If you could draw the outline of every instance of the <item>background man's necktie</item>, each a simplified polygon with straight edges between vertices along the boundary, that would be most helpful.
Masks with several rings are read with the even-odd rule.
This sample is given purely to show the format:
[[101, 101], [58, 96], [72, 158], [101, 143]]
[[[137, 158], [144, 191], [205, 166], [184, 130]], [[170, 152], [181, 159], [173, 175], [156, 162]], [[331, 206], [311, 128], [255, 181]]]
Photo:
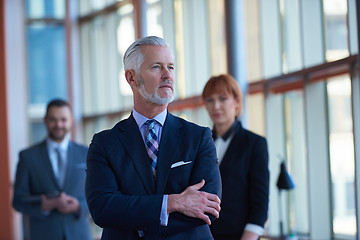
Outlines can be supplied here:
[[146, 149], [149, 156], [153, 172], [153, 174], [156, 178], [156, 168], [158, 151], [158, 147], [157, 136], [154, 128], [155, 124], [156, 121], [152, 119], [151, 120], [147, 120], [145, 123], [148, 127], [149, 132], [145, 139]]
[[55, 149], [57, 157], [58, 171], [57, 178], [59, 186], [61, 187], [63, 186], [64, 176], [65, 175], [64, 162], [63, 163], [59, 148], [57, 148]]

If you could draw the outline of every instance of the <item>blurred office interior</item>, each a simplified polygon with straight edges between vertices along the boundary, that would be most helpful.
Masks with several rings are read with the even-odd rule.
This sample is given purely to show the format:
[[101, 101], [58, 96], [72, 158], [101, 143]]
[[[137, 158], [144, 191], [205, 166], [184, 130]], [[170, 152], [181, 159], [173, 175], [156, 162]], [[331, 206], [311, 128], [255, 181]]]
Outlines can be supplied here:
[[[123, 75], [122, 58], [127, 47], [137, 38], [148, 35], [155, 35], [165, 38], [170, 44], [175, 55], [176, 65], [176, 98], [169, 108], [172, 113], [204, 126], [213, 127], [199, 95], [211, 75], [230, 73], [238, 80], [245, 97], [242, 121], [247, 128], [267, 138], [269, 147], [270, 189], [269, 217], [265, 227], [266, 239], [276, 239], [280, 234], [279, 223], [282, 218], [284, 233], [289, 239], [360, 239], [360, 94], [359, 71], [359, 1], [353, 0], [0, 0], [0, 154], [1, 158], [0, 175], [0, 239], [23, 239], [21, 215], [11, 208], [12, 189], [19, 151], [44, 138], [46, 133], [42, 120], [47, 102], [54, 97], [66, 98], [73, 105], [75, 124], [72, 139], [88, 145], [94, 133], [110, 127], [128, 115], [132, 109], [132, 93]], [[276, 184], [282, 160], [285, 164], [295, 183], [295, 188], [278, 194]], [[94, 239], [102, 231], [94, 226]]]

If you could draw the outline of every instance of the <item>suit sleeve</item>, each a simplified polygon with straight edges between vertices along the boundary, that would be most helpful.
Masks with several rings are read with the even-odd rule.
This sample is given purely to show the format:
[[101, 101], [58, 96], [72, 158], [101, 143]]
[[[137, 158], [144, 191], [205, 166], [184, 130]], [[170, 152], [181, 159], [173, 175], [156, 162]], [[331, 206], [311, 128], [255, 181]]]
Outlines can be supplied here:
[[[104, 146], [108, 144], [114, 144], [109, 142], [109, 138], [101, 134], [96, 134], [93, 139], [88, 152], [87, 161], [87, 171], [85, 189], [86, 197], [90, 212], [93, 219], [96, 224], [103, 228], [112, 228], [124, 230], [151, 229], [156, 225], [158, 230], [160, 227], [160, 214], [163, 195], [127, 195], [122, 192], [118, 184], [117, 179]], [[115, 151], [125, 151], [120, 147]]]
[[[211, 132], [209, 128], [205, 128], [202, 133], [201, 140], [196, 153], [195, 159], [195, 163], [189, 185], [193, 185], [199, 183], [203, 178], [205, 181], [205, 186], [199, 191], [204, 191], [209, 193], [216, 194], [220, 199], [222, 190], [221, 185], [221, 181], [217, 158], [216, 153], [216, 149], [212, 137]], [[207, 225], [203, 220], [189, 217], [179, 213], [171, 213], [169, 219], [169, 223], [167, 227], [163, 227], [163, 229], [161, 229], [167, 233], [164, 235], [172, 235], [184, 230], [196, 227], [202, 225]], [[215, 216], [209, 215], [211, 221], [215, 221]]]
[[252, 149], [251, 158], [251, 166], [249, 184], [250, 184], [249, 189], [249, 199], [250, 206], [248, 220], [247, 222], [261, 226], [263, 226], [267, 218], [268, 207], [269, 185], [269, 180], [268, 157], [268, 152], [266, 139], [261, 137], [254, 138], [254, 144]]
[[86, 198], [84, 197], [80, 198], [77, 198], [79, 202], [80, 206], [80, 210], [79, 212], [74, 214], [75, 219], [76, 218], [80, 218], [87, 217], [89, 214], [88, 206], [86, 202]]
[[46, 218], [41, 209], [41, 195], [32, 195], [30, 187], [30, 170], [26, 163], [28, 163], [25, 159], [24, 155], [21, 151], [19, 155], [19, 160], [17, 168], [15, 182], [14, 187], [13, 206], [16, 210], [32, 217], [40, 219]]

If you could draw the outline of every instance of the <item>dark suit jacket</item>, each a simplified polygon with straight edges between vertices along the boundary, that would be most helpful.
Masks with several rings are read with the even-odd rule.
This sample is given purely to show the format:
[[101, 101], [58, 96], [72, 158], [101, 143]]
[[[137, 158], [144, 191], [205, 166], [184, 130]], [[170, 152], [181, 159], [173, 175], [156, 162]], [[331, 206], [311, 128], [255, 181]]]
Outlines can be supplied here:
[[[31, 240], [63, 240], [65, 235], [67, 239], [82, 240], [91, 239], [90, 218], [85, 198], [85, 193], [84, 189], [86, 174], [85, 174], [87, 147], [75, 143], [70, 141], [68, 148], [68, 157], [67, 170], [63, 190], [58, 184], [52, 168], [47, 149], [46, 141], [20, 152], [19, 157], [14, 188], [13, 207], [24, 214], [25, 229], [25, 235], [29, 234]], [[67, 194], [77, 198], [81, 206], [80, 214], [62, 214], [57, 211], [51, 211], [48, 215], [44, 215], [41, 209], [41, 194], [54, 194], [62, 191]]]
[[[141, 134], [135, 120], [132, 115], [127, 119], [120, 122], [112, 129], [94, 135], [88, 154], [87, 165], [86, 193], [89, 209], [95, 223], [103, 228], [102, 239], [138, 239], [138, 229], [144, 230], [145, 239], [168, 239], [191, 240], [212, 239], [209, 227], [202, 220], [188, 217], [179, 213], [170, 213], [168, 226], [160, 228], [160, 216], [163, 194], [169, 194], [180, 193], [190, 185], [198, 183], [203, 179], [207, 182], [201, 190], [221, 196], [221, 183], [215, 148], [210, 129], [198, 126], [168, 113], [164, 126], [160, 143], [157, 164], [157, 176], [155, 185], [149, 160]], [[175, 167], [173, 164], [181, 161], [190, 163]]]
[[236, 127], [234, 135], [220, 165], [220, 170], [222, 181], [222, 196], [220, 216], [211, 226], [212, 233], [221, 234], [242, 234], [246, 223], [250, 223], [263, 226], [267, 218], [268, 208], [269, 183], [268, 154], [266, 139], [251, 132], [243, 128], [239, 121]]

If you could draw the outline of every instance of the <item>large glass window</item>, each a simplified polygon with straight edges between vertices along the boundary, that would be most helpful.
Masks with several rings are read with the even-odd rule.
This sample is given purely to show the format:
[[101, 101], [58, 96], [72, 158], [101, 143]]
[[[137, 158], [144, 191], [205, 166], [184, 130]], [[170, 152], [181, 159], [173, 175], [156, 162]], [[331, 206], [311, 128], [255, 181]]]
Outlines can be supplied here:
[[[246, 0], [244, 3], [245, 8], [244, 9], [245, 23], [246, 49], [246, 66], [247, 78], [248, 82], [252, 82], [260, 80], [262, 77], [262, 64], [261, 51], [262, 47], [260, 43], [261, 38], [259, 37], [260, 31], [259, 2], [257, 1]], [[225, 36], [225, 34], [222, 35]]]
[[347, 235], [355, 237], [356, 232], [355, 189], [355, 178], [354, 174], [355, 170], [354, 153], [353, 130], [351, 98], [351, 83], [348, 75], [344, 75], [339, 77], [335, 77], [328, 80], [327, 86], [328, 100], [329, 125], [330, 159], [331, 172], [333, 204], [333, 229], [335, 236]]
[[205, 107], [202, 107], [193, 109], [188, 109], [177, 111], [171, 111], [171, 113], [176, 115], [187, 120], [203, 126], [208, 126], [206, 127], [212, 128], [213, 126], [213, 124], [211, 120]]
[[[108, 114], [122, 110], [131, 108], [132, 104], [132, 93], [130, 88], [125, 79], [122, 60], [124, 54], [127, 48], [135, 39], [134, 17], [133, 14], [134, 10], [132, 4], [124, 4], [120, 7], [111, 13], [99, 16], [81, 25], [82, 68], [83, 94], [84, 102], [83, 110], [85, 117], [101, 114]], [[105, 120], [99, 117], [85, 123], [86, 132], [92, 133], [112, 126], [107, 122], [112, 120]], [[86, 139], [92, 136], [90, 133]]]
[[[247, 108], [246, 106], [247, 112], [247, 118], [248, 128], [254, 132], [260, 135], [264, 136], [266, 135], [265, 128], [265, 113], [264, 104], [265, 98], [263, 93], [259, 93], [257, 94], [248, 95], [247, 94], [245, 104], [246, 102]], [[252, 107], [255, 106], [257, 107]]]
[[[254, 2], [259, 2], [258, 11], [259, 17], [249, 13], [247, 18], [249, 33], [254, 33], [254, 23], [259, 20], [261, 30], [257, 36], [261, 38], [260, 48], [262, 52], [261, 59], [262, 65], [255, 61], [247, 61], [250, 71], [259, 73], [261, 80], [249, 83], [250, 97], [248, 109], [257, 109], [258, 105], [253, 99], [261, 91], [265, 99], [265, 107], [266, 135], [269, 141], [270, 170], [273, 174], [277, 172], [276, 156], [280, 153], [287, 157], [289, 169], [296, 182], [296, 188], [286, 198], [286, 210], [289, 218], [284, 227], [287, 232], [295, 231], [315, 239], [353, 239], [359, 236], [356, 224], [356, 206], [360, 205], [355, 203], [355, 173], [354, 146], [353, 121], [353, 115], [356, 116], [359, 103], [356, 93], [352, 100], [351, 91], [357, 93], [358, 78], [354, 79], [352, 90], [349, 76], [335, 77], [327, 81], [332, 76], [337, 76], [345, 71], [352, 72], [353, 67], [358, 64], [356, 58], [348, 55], [358, 53], [357, 29], [359, 24], [356, 20], [356, 0], [262, 0], [256, 1], [246, 0], [247, 5], [256, 7]], [[277, 216], [273, 209], [276, 209], [274, 191], [270, 191], [270, 202], [268, 228], [267, 234], [273, 236], [278, 234]], [[284, 98], [284, 115], [280, 107], [281, 97], [273, 94], [274, 89], [282, 93]], [[253, 50], [254, 38], [251, 34], [248, 38], [247, 49]], [[251, 123], [256, 120], [256, 116], [251, 116]], [[262, 71], [253, 71], [259, 65]], [[256, 55], [256, 50], [247, 53]], [[303, 89], [294, 91], [293, 87]], [[285, 124], [281, 123], [284, 116]]]
[[356, 4], [356, 0], [348, 0], [348, 16], [349, 34], [350, 53], [353, 54], [359, 53], [358, 52], [358, 44], [357, 27], [358, 21], [357, 23]]
[[177, 94], [181, 98], [194, 96], [200, 94], [206, 82], [210, 76], [210, 62], [209, 43], [208, 20], [207, 1], [203, 0], [194, 1], [190, 0], [175, 0], [175, 10], [176, 28], [178, 32], [176, 34], [176, 49], [178, 72], [177, 84], [178, 88]]
[[300, 5], [298, 0], [288, 0], [286, 1], [280, 1], [283, 3], [281, 8], [283, 19], [283, 26], [284, 31], [283, 36], [284, 47], [283, 60], [283, 73], [293, 72], [302, 69], [302, 46], [301, 42], [300, 13]]
[[326, 43], [326, 61], [332, 61], [337, 60], [349, 56], [348, 36], [347, 1], [341, 0], [323, 0], [324, 8], [325, 21]]
[[52, 98], [59, 98], [68, 99], [67, 73], [66, 38], [65, 23], [64, 19], [65, 15], [65, 0], [26, 0], [26, 16], [27, 20], [26, 33], [27, 64], [28, 88], [29, 117], [30, 119], [30, 137], [31, 143], [38, 141], [46, 136], [45, 126], [41, 123], [45, 113], [45, 106]]
[[280, 11], [278, 0], [260, 0], [260, 15], [261, 37], [262, 54], [263, 74], [265, 78], [267, 78], [279, 75], [282, 73], [281, 61], [282, 55], [282, 49], [281, 51], [282, 43], [281, 38]]
[[61, 19], [65, 17], [65, 1], [63, 0], [26, 0], [26, 14], [28, 18], [40, 19], [43, 18], [54, 18]]
[[225, 23], [225, 4], [224, 0], [218, 0], [216, 1], [207, 1], [208, 7], [208, 15], [212, 17], [208, 18], [209, 41], [210, 63], [210, 67], [211, 75], [216, 75], [225, 73], [227, 70], [226, 42]]
[[304, 104], [304, 92], [301, 90], [294, 90], [284, 94], [285, 118], [286, 148], [289, 172], [290, 172], [295, 182], [296, 187], [289, 195], [289, 227], [290, 233], [294, 233], [309, 234], [309, 217], [306, 209], [309, 209], [308, 200], [308, 194], [307, 187], [308, 185], [306, 147], [305, 127]]
[[117, 2], [127, 1], [125, 0], [78, 0], [79, 4], [79, 9], [80, 15], [85, 15], [90, 13], [94, 11], [100, 10], [108, 6]]
[[[163, 31], [162, 12], [161, 1], [159, 0], [147, 0], [148, 7], [147, 14], [147, 28], [148, 35], [153, 35], [155, 36], [164, 37]], [[167, 9], [168, 11], [170, 10], [171, 11], [173, 9]]]
[[51, 98], [56, 97], [67, 98], [67, 83], [66, 60], [65, 31], [64, 26], [60, 25], [41, 23], [35, 23], [28, 25], [27, 32], [27, 59], [29, 83], [30, 89], [29, 99], [30, 104], [38, 104], [43, 105], [47, 103]]
[[319, 64], [323, 63], [325, 61], [324, 52], [324, 44], [322, 12], [322, 0], [312, 0], [310, 1], [300, 1], [301, 7], [302, 34], [303, 48], [303, 63], [305, 67], [310, 67]]

